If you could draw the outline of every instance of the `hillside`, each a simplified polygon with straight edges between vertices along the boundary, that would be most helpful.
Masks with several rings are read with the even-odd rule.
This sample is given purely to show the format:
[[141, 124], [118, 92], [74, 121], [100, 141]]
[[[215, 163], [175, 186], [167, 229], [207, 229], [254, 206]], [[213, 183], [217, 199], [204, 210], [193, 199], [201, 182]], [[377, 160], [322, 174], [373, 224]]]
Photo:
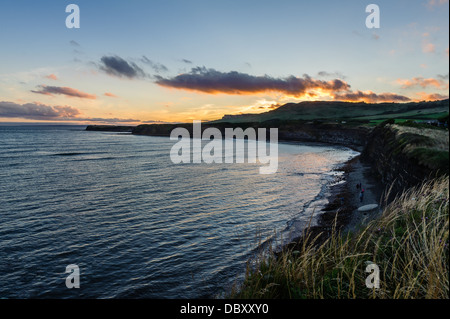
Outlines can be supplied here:
[[449, 113], [449, 99], [444, 100], [427, 102], [393, 103], [368, 103], [360, 102], [356, 103], [348, 102], [332, 102], [322, 101], [312, 102], [290, 103], [283, 105], [276, 109], [265, 113], [257, 114], [225, 115], [222, 119], [212, 122], [227, 122], [231, 123], [254, 122], [262, 122], [275, 119], [282, 120], [303, 120], [307, 121], [316, 120], [346, 120], [350, 119], [364, 121], [383, 120], [392, 118], [411, 119], [424, 119], [437, 118]]

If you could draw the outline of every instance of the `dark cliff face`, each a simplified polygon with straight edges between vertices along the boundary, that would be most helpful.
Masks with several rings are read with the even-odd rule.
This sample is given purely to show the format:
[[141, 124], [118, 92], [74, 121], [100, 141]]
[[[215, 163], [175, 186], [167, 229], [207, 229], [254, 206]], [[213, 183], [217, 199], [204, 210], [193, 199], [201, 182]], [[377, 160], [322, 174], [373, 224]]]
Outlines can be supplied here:
[[134, 126], [125, 126], [105, 125], [89, 125], [88, 127], [87, 125], [86, 131], [99, 131], [118, 132], [132, 132]]
[[[364, 127], [349, 127], [337, 124], [310, 124], [282, 121], [273, 121], [275, 122], [261, 123], [216, 123], [212, 124], [206, 123], [202, 123], [202, 131], [207, 128], [211, 127], [218, 128], [224, 137], [225, 132], [225, 128], [235, 128], [239, 127], [245, 129], [249, 127], [257, 128], [278, 128], [278, 140], [326, 143], [345, 146], [354, 149], [358, 151], [362, 151], [366, 143], [371, 129]], [[151, 124], [149, 125], [139, 125], [133, 130], [133, 134], [160, 136], [170, 136], [171, 131], [178, 127], [186, 128], [192, 136], [192, 124]]]
[[314, 142], [326, 143], [345, 146], [361, 152], [364, 148], [367, 142], [368, 137], [371, 131], [368, 127], [348, 127], [336, 124], [320, 124], [316, 125], [312, 124], [307, 124], [300, 127], [281, 126], [279, 132], [279, 139], [284, 140], [292, 140]]
[[382, 183], [387, 187], [392, 187], [390, 198], [392, 198], [406, 189], [420, 184], [440, 175], [446, 172], [420, 161], [419, 158], [412, 156], [406, 152], [404, 150], [407, 143], [396, 135], [395, 129], [390, 125], [382, 125], [375, 128], [369, 136], [367, 145], [361, 155], [361, 160], [368, 162], [371, 164], [376, 174], [380, 176]]

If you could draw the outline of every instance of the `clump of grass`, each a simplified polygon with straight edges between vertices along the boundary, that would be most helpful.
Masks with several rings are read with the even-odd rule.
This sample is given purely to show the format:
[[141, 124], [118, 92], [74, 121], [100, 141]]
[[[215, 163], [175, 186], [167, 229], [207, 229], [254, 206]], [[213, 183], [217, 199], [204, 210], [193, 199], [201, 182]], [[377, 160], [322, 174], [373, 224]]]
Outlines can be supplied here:
[[[334, 228], [330, 237], [323, 244], [317, 244], [316, 240], [319, 235], [312, 236], [307, 231], [300, 244], [277, 255], [270, 251], [261, 252], [257, 260], [256, 267], [248, 267], [243, 284], [232, 291], [230, 297], [241, 298], [388, 298], [398, 299], [419, 298], [449, 298], [449, 241], [449, 178], [445, 176], [405, 192], [386, 207], [381, 217], [371, 222], [355, 233], [341, 234]], [[367, 288], [365, 282], [368, 275], [365, 270], [368, 263], [376, 263], [380, 270], [380, 288]]]

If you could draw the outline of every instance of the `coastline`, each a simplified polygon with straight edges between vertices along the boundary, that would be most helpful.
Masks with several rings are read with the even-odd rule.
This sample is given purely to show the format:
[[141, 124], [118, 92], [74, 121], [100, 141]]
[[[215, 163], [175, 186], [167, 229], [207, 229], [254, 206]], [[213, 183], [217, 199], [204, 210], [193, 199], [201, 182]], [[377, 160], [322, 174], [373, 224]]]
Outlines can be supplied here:
[[[343, 172], [343, 175], [332, 185], [329, 188], [328, 204], [322, 209], [317, 217], [317, 225], [308, 227], [302, 231], [302, 235], [296, 237], [288, 243], [284, 245], [278, 253], [289, 249], [298, 251], [303, 244], [304, 238], [315, 239], [315, 244], [319, 245], [325, 242], [329, 237], [333, 229], [343, 232], [353, 232], [358, 230], [359, 226], [379, 216], [382, 210], [381, 204], [383, 199], [383, 195], [384, 187], [373, 173], [370, 165], [362, 162], [359, 155], [343, 163], [334, 170]], [[379, 205], [377, 209], [368, 213], [360, 213], [357, 208], [370, 204], [375, 204]], [[355, 187], [360, 182], [365, 191], [362, 203], [359, 197], [359, 190]]]
[[[286, 142], [301, 143], [308, 142], [325, 144], [337, 146], [344, 146], [360, 152], [364, 149], [366, 141], [372, 129], [368, 127], [359, 125], [357, 126], [351, 126], [335, 123], [318, 123], [300, 122], [301, 126], [296, 125], [292, 127], [292, 123], [230, 123], [226, 122], [222, 123], [216, 123], [206, 122], [201, 124], [201, 130], [213, 127], [219, 129], [224, 137], [226, 128], [248, 127], [257, 128], [266, 128], [269, 126], [278, 129], [278, 142]], [[193, 133], [193, 123], [178, 123], [176, 124], [142, 124], [131, 128], [131, 133], [135, 135], [162, 136], [170, 136], [173, 129], [181, 127], [187, 129], [191, 137]], [[119, 132], [123, 131], [130, 132], [130, 126], [100, 125], [88, 125], [85, 131], [115, 131]]]
[[[335, 226], [338, 230], [350, 231], [354, 231], [359, 225], [368, 219], [363, 220], [357, 210], [358, 207], [369, 204], [379, 204], [381, 199], [382, 187], [374, 176], [369, 176], [368, 172], [373, 168], [368, 164], [364, 164], [360, 161], [361, 153], [347, 161], [340, 164], [330, 172], [344, 172], [333, 181], [333, 185], [328, 186], [327, 193], [322, 200], [328, 201], [321, 206], [319, 213], [315, 214], [314, 225], [307, 226], [305, 229], [295, 231], [296, 234], [276, 248], [277, 253], [288, 247], [302, 243], [303, 234], [307, 231], [313, 239], [317, 237], [317, 243], [321, 243], [327, 239]], [[334, 143], [330, 141], [315, 140], [311, 140], [295, 137], [285, 136], [277, 141], [280, 143], [295, 145], [312, 145], [321, 146], [325, 145], [332, 146], [345, 147], [357, 152], [362, 152], [361, 147], [352, 143]], [[85, 130], [90, 131], [130, 132], [130, 127], [120, 126], [112, 126], [90, 125]], [[359, 192], [356, 188], [357, 183], [361, 183], [365, 189], [365, 197], [362, 205], [359, 200]], [[131, 134], [153, 136], [168, 137], [168, 134], [157, 134], [153, 132], [137, 133], [131, 130]], [[364, 217], [376, 217], [373, 215]], [[381, 191], [376, 189], [380, 187]]]

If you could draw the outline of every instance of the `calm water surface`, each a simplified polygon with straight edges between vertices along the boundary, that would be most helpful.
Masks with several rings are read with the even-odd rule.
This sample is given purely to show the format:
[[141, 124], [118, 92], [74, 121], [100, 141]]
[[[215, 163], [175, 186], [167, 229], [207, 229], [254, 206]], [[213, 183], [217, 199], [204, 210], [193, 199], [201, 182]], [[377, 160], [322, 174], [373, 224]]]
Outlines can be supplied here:
[[[172, 164], [169, 155], [174, 142], [166, 138], [104, 132], [86, 132], [84, 126], [0, 126], [0, 298], [207, 298], [219, 296], [244, 274], [246, 261], [258, 250], [258, 244], [280, 236], [292, 236], [308, 222], [312, 211], [327, 202], [324, 197], [336, 174], [332, 169], [357, 153], [345, 148], [326, 146], [279, 144], [279, 171], [272, 175], [259, 175], [260, 164]], [[70, 289], [65, 286], [65, 267], [76, 263], [81, 269], [81, 289]]]

